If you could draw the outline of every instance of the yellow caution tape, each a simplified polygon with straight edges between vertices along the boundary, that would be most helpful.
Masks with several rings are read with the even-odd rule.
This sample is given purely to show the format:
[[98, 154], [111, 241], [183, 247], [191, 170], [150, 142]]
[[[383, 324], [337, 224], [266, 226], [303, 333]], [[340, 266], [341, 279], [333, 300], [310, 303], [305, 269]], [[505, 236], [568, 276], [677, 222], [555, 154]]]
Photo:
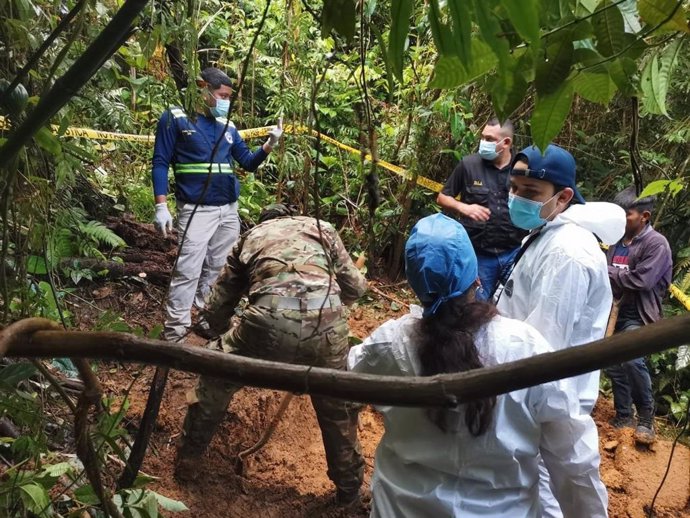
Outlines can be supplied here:
[[[428, 178], [417, 176], [416, 178], [404, 168], [379, 159], [376, 164], [408, 180], [414, 179], [417, 184], [435, 192], [441, 192], [443, 185]], [[294, 126], [286, 125], [283, 130], [288, 133], [293, 132], [299, 134], [309, 134], [315, 138], [319, 138], [324, 141], [348, 152], [357, 155], [361, 155], [361, 151], [340, 142], [326, 135], [320, 133], [315, 130], [311, 130], [304, 126]], [[268, 126], [238, 131], [243, 138], [250, 138], [267, 136], [273, 126]], [[370, 161], [373, 159], [372, 155], [367, 153], [363, 158]]]
[[[152, 144], [155, 140], [154, 135], [144, 135], [110, 132], [83, 128], [69, 127], [62, 136], [78, 138], [88, 138], [96, 140], [129, 141], [142, 142]], [[416, 184], [435, 192], [441, 192], [443, 185], [428, 178], [419, 176], [415, 178], [413, 174], [401, 167], [382, 160], [376, 160], [378, 165], [407, 180], [415, 179]], [[360, 155], [361, 151], [340, 142], [328, 136], [304, 126], [296, 126], [286, 125], [283, 130], [288, 133], [309, 134], [352, 154]], [[273, 126], [266, 126], [248, 129], [239, 130], [240, 136], [244, 139], [266, 137]], [[690, 297], [685, 294], [676, 286], [672, 284], [669, 289], [671, 293], [686, 309], [690, 311]], [[9, 123], [4, 117], [0, 115], [0, 130], [5, 130], [9, 128]], [[58, 126], [52, 124], [51, 129], [55, 134], [60, 130]], [[372, 161], [372, 154], [365, 154], [364, 159]]]
[[670, 287], [670, 291], [673, 296], [690, 312], [690, 297], [681, 291], [680, 288], [672, 284]]
[[[77, 138], [87, 138], [95, 140], [126, 141], [131, 141], [148, 143], [153, 144], [155, 140], [154, 136], [112, 132], [91, 129], [89, 128], [69, 127], [61, 136]], [[4, 117], [0, 116], [0, 130], [4, 130], [9, 129], [9, 123]], [[55, 125], [51, 125], [52, 132], [57, 134], [59, 131], [59, 126]]]
[[[95, 140], [124, 141], [142, 142], [152, 145], [156, 138], [152, 135], [143, 135], [103, 131], [86, 128], [69, 127], [62, 136], [78, 138], [87, 138]], [[416, 184], [435, 192], [441, 192], [443, 185], [428, 178], [420, 176], [415, 176], [403, 168], [379, 159], [376, 164], [407, 180], [414, 180]], [[340, 142], [332, 138], [303, 126], [294, 126], [286, 125], [283, 131], [301, 134], [309, 134], [313, 137], [318, 138], [352, 154], [360, 155], [361, 151]], [[239, 130], [240, 136], [244, 139], [266, 137], [273, 126], [267, 126], [248, 129]], [[0, 115], [0, 130], [9, 129], [9, 123]], [[54, 133], [58, 133], [59, 127], [52, 124], [51, 129]], [[373, 157], [369, 154], [365, 154], [364, 159], [371, 161]]]

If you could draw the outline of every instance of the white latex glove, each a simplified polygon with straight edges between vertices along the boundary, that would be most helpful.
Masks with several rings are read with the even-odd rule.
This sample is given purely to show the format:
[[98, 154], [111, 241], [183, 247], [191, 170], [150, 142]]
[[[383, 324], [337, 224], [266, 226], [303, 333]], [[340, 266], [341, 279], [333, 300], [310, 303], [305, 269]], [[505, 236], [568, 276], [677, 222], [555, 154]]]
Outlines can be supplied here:
[[282, 124], [282, 116], [278, 120], [277, 125], [270, 130], [268, 135], [268, 139], [265, 143], [272, 149], [278, 144], [283, 133]]
[[172, 217], [168, 209], [166, 202], [156, 203], [155, 207], [154, 226], [161, 232], [164, 238], [168, 237], [167, 236], [167, 232], [172, 230], [173, 222]]

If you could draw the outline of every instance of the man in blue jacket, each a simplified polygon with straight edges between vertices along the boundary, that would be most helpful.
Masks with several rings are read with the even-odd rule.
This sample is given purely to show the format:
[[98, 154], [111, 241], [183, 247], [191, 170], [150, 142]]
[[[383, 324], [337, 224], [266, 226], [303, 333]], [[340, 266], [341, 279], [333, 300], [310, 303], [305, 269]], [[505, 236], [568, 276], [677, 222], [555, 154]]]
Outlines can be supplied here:
[[201, 79], [197, 83], [202, 90], [203, 108], [191, 116], [178, 107], [173, 107], [163, 113], [158, 123], [154, 148], [152, 174], [156, 210], [154, 223], [164, 236], [172, 229], [172, 217], [167, 206], [168, 182], [168, 170], [171, 165], [174, 173], [180, 244], [179, 257], [170, 286], [166, 306], [166, 317], [163, 334], [167, 340], [179, 341], [191, 325], [191, 308], [193, 304], [203, 308], [205, 298], [220, 273], [226, 257], [239, 235], [240, 227], [237, 205], [240, 187], [233, 168], [236, 160], [245, 170], [254, 171], [265, 159], [282, 136], [282, 122], [272, 129], [267, 140], [260, 149], [252, 152], [240, 136], [233, 123], [227, 120], [232, 90], [231, 79], [218, 68], [206, 68], [201, 74]]
[[[615, 332], [625, 332], [662, 319], [662, 300], [668, 290], [672, 277], [672, 253], [668, 242], [664, 236], [654, 230], [650, 222], [655, 203], [654, 197], [637, 198], [635, 187], [629, 187], [614, 197], [614, 202], [626, 210], [626, 225], [624, 237], [615, 245], [610, 247], [607, 253], [609, 277], [614, 297], [619, 303]], [[643, 444], [651, 444], [655, 438], [653, 421], [654, 413], [654, 400], [650, 375], [644, 358], [638, 358], [604, 370], [611, 380], [616, 416], [611, 423], [618, 428], [635, 426], [632, 407], [634, 402], [638, 418], [634, 436], [636, 441]]]

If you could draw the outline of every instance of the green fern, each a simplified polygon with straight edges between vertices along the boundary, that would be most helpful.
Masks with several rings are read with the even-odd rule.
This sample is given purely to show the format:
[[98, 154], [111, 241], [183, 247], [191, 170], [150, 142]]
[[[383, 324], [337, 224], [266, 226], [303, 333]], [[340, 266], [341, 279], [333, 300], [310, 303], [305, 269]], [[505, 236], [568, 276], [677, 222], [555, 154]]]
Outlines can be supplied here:
[[676, 273], [679, 274], [684, 270], [690, 268], [690, 256], [682, 258], [677, 258], [675, 266]]
[[685, 275], [681, 281], [678, 285], [679, 288], [683, 293], [688, 294], [690, 291], [690, 271], [685, 274]]
[[60, 228], [53, 232], [47, 249], [48, 261], [49, 265], [53, 266], [57, 265], [60, 259], [67, 257], [71, 257], [77, 253], [77, 248], [75, 245], [75, 237], [71, 231], [67, 228]]
[[105, 245], [111, 248], [117, 248], [126, 247], [125, 241], [112, 231], [100, 222], [92, 220], [80, 225], [79, 228], [80, 232], [86, 237], [97, 243]]

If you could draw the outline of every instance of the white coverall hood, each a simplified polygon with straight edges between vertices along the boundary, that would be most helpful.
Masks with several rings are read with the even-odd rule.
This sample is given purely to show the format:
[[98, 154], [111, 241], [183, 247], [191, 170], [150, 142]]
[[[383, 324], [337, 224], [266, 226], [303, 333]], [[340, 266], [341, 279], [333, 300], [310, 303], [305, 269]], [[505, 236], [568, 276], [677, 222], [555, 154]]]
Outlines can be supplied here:
[[583, 205], [581, 204], [572, 205], [565, 211], [556, 217], [552, 224], [557, 224], [560, 222], [571, 222], [593, 233], [606, 245], [612, 245], [618, 242], [624, 235], [626, 220], [626, 214], [625, 210], [616, 204], [605, 202], [589, 202]]
[[[497, 399], [491, 425], [485, 434], [474, 438], [464, 425], [457, 432], [443, 433], [427, 416], [425, 408], [378, 407], [384, 417], [386, 431], [376, 451], [375, 470], [370, 487], [373, 495], [371, 517], [389, 518], [396, 517], [434, 518], [441, 517], [533, 517], [539, 514], [539, 453], [551, 472], [555, 491], [567, 517], [606, 517], [607, 493], [600, 479], [597, 429], [590, 416], [579, 413], [577, 390], [571, 380], [561, 380], [501, 395]], [[414, 343], [414, 326], [422, 313], [413, 307], [412, 314], [385, 323], [361, 344], [350, 349], [347, 368], [355, 371], [373, 374], [407, 376], [419, 375], [420, 366]], [[540, 354], [551, 350], [539, 333], [525, 323], [497, 316], [475, 335], [483, 365], [490, 366]], [[464, 414], [461, 406], [458, 410], [458, 421], [464, 424]]]

